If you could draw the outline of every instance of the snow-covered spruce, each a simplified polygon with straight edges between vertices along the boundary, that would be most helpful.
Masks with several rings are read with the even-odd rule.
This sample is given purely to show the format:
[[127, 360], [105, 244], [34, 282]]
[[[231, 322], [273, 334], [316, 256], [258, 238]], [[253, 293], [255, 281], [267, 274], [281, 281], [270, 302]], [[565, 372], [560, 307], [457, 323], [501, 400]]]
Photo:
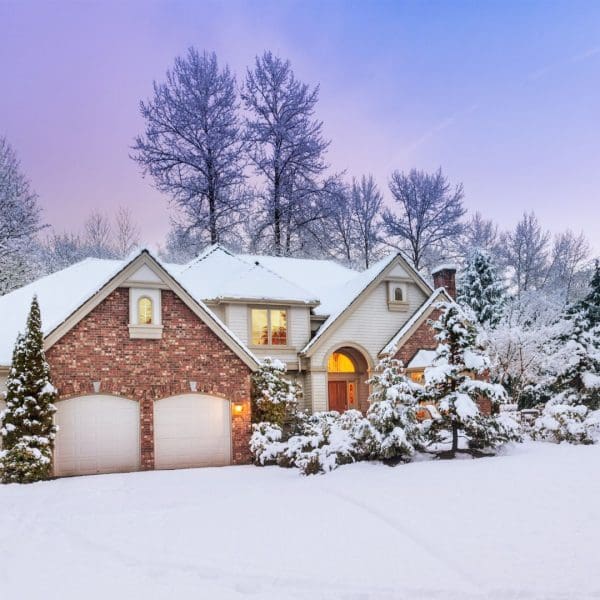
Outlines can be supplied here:
[[481, 249], [474, 249], [469, 255], [467, 265], [459, 284], [458, 303], [470, 307], [479, 325], [490, 329], [498, 324], [502, 316], [505, 299], [504, 288], [489, 254]]
[[47, 478], [51, 475], [52, 455], [56, 430], [53, 420], [55, 409], [56, 390], [51, 384], [49, 367], [46, 361], [43, 349], [43, 339], [39, 306], [34, 296], [27, 322], [26, 333], [19, 336], [14, 350], [12, 364], [7, 383], [6, 407], [1, 416], [1, 432], [3, 449], [0, 453], [0, 471], [3, 483], [27, 483]]
[[253, 376], [252, 381], [253, 421], [257, 423], [266, 422], [283, 427], [293, 416], [302, 397], [302, 387], [285, 376], [286, 366], [282, 361], [267, 357], [262, 362], [260, 368]]
[[372, 377], [368, 382], [372, 387], [372, 392], [370, 396], [370, 407], [366, 417], [380, 435], [380, 445], [379, 454], [380, 458], [390, 461], [405, 461], [410, 459], [416, 451], [423, 448], [424, 442], [421, 425], [418, 423], [416, 414], [419, 398], [422, 394], [423, 388], [409, 379], [405, 374], [402, 362], [387, 356], [379, 362]]
[[[520, 439], [516, 425], [509, 416], [484, 416], [480, 412], [476, 401], [485, 398], [491, 402], [493, 413], [497, 413], [499, 404], [508, 400], [503, 386], [483, 380], [487, 377], [490, 362], [481, 345], [469, 310], [454, 303], [441, 303], [436, 306], [441, 310], [440, 318], [431, 324], [436, 333], [437, 347], [433, 365], [425, 370], [425, 381], [424, 398], [431, 406], [432, 419], [427, 423], [426, 433], [429, 447], [442, 456], [453, 458], [458, 450], [481, 451], [490, 451], [507, 441]], [[459, 447], [459, 439], [465, 439], [464, 447]]]

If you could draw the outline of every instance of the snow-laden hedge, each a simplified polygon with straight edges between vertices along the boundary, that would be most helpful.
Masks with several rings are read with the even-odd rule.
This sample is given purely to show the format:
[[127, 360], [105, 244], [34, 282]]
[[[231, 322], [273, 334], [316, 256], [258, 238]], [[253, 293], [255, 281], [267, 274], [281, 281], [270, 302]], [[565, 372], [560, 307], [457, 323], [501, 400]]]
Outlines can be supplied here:
[[591, 444], [600, 439], [600, 410], [592, 411], [582, 404], [574, 405], [553, 403], [549, 403], [535, 421], [532, 431], [532, 437], [535, 439], [559, 443], [564, 442], [579, 444]]

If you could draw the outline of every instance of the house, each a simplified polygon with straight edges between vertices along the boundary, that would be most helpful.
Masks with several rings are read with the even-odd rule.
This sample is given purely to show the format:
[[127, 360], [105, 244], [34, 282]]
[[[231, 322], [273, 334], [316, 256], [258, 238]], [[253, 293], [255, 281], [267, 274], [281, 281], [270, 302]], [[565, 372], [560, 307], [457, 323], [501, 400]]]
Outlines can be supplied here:
[[386, 354], [401, 358], [416, 381], [430, 362], [435, 343], [427, 320], [435, 315], [435, 302], [454, 296], [454, 267], [444, 266], [434, 274], [435, 290], [398, 254], [391, 254], [361, 273], [329, 261], [235, 254], [220, 246], [212, 246], [186, 265], [164, 264], [145, 249], [126, 261], [87, 259], [0, 298], [0, 390], [5, 384], [16, 334], [23, 327], [33, 294], [37, 294], [41, 306], [46, 354], [59, 395], [56, 418], [59, 427], [53, 466], [56, 476], [148, 469], [159, 469], [247, 463], [249, 459], [248, 443], [251, 430], [250, 380], [261, 359], [270, 356], [286, 362], [289, 374], [304, 386], [304, 410], [367, 410], [369, 391], [366, 381], [378, 360]]

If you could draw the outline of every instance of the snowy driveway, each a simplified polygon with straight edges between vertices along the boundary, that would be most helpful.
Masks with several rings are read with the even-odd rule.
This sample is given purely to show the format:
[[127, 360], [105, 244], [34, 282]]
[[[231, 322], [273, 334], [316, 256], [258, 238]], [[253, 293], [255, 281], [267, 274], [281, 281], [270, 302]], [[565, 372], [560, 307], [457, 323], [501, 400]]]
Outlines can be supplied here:
[[185, 598], [220, 600], [237, 598], [378, 600], [397, 599], [583, 599], [600, 597], [600, 447], [576, 447], [529, 444], [512, 451], [511, 455], [490, 459], [419, 463], [395, 468], [367, 464], [351, 465], [326, 476], [303, 478], [296, 471], [242, 467], [73, 478], [28, 486], [0, 486], [0, 597], [23, 599], [168, 599]]

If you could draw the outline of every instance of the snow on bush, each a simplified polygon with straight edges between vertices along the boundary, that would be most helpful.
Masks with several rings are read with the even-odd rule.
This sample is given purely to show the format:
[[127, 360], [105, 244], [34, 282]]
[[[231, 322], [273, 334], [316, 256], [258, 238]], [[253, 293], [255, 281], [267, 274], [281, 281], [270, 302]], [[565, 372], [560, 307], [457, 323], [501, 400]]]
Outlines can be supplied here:
[[52, 462], [52, 454], [56, 430], [53, 420], [53, 415], [56, 409], [53, 403], [58, 393], [50, 381], [50, 371], [44, 355], [40, 313], [38, 302], [34, 296], [27, 322], [26, 333], [18, 337], [13, 354], [12, 364], [7, 383], [6, 408], [0, 416], [2, 424], [0, 431], [3, 449], [0, 453], [0, 471], [3, 483], [26, 483], [48, 478], [51, 474]]
[[550, 403], [544, 409], [541, 415], [536, 420], [533, 427], [532, 436], [536, 439], [558, 443], [565, 442], [576, 444], [593, 444], [600, 436], [600, 411], [591, 411], [584, 405], [555, 404]]
[[372, 392], [370, 396], [370, 407], [367, 415], [367, 419], [379, 433], [381, 438], [379, 452], [380, 458], [390, 461], [407, 461], [414, 455], [415, 451], [424, 448], [424, 439], [421, 426], [417, 420], [418, 401], [422, 393], [422, 387], [412, 381], [405, 375], [401, 361], [388, 357], [379, 362], [372, 377], [368, 382], [372, 387]]
[[282, 361], [267, 357], [262, 362], [260, 368], [252, 377], [252, 395], [253, 407], [252, 414], [254, 423], [267, 422], [283, 427], [286, 422], [292, 418], [302, 397], [302, 390], [300, 385], [285, 377], [286, 365]]

